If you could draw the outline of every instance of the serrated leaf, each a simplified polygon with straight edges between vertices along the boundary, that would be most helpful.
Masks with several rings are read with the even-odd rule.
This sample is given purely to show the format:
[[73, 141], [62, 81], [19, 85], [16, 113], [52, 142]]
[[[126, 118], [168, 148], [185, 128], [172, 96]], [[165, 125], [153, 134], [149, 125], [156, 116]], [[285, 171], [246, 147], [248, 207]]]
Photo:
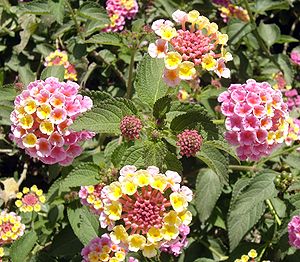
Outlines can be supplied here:
[[279, 27], [275, 24], [265, 24], [262, 22], [259, 24], [258, 31], [262, 39], [263, 39], [269, 48], [271, 46], [279, 39], [280, 35], [280, 31]]
[[87, 245], [92, 239], [98, 236], [99, 226], [99, 222], [96, 216], [93, 214], [85, 207], [78, 208], [74, 207], [74, 209], [70, 208], [67, 209], [68, 218], [73, 231], [78, 238], [82, 243], [83, 245]]
[[38, 238], [35, 231], [30, 231], [17, 240], [13, 243], [10, 249], [10, 254], [12, 262], [23, 262], [27, 260], [27, 257], [28, 255], [31, 251], [36, 243], [38, 239]]
[[167, 153], [167, 149], [164, 143], [162, 142], [156, 142], [146, 141], [144, 144], [144, 165], [147, 166], [156, 166], [161, 169], [162, 169], [163, 163], [164, 163], [164, 159]]
[[214, 147], [210, 145], [205, 144], [201, 146], [200, 152], [198, 152], [196, 156], [201, 160], [218, 175], [222, 184], [227, 184], [228, 180], [228, 164], [229, 166], [228, 158], [225, 157], [219, 150]]
[[240, 161], [232, 147], [225, 141], [217, 140], [208, 140], [210, 141], [205, 141], [204, 143], [215, 147], [216, 148], [221, 150], [227, 153], [234, 158], [240, 163]]
[[142, 144], [137, 144], [130, 147], [125, 151], [120, 165], [122, 166], [129, 165], [134, 165], [138, 168], [141, 168], [145, 166], [144, 161], [144, 145]]
[[60, 194], [60, 193], [69, 191], [71, 187], [77, 187], [81, 186], [94, 185], [100, 182], [101, 179], [99, 173], [99, 166], [93, 163], [86, 162], [81, 164], [75, 168], [65, 177], [55, 181], [51, 187], [50, 188], [47, 195], [47, 199], [52, 198], [55, 193]]
[[2, 86], [0, 89], [0, 101], [13, 101], [15, 98], [17, 94], [16, 90], [14, 86], [15, 85], [5, 85], [7, 86]]
[[128, 148], [129, 147], [128, 143], [123, 143], [119, 145], [118, 145], [113, 152], [111, 156], [111, 161], [115, 167], [120, 167], [120, 164], [122, 160], [124, 154]]
[[85, 42], [90, 43], [96, 44], [103, 45], [122, 46], [123, 44], [122, 37], [119, 35], [121, 34], [110, 32], [104, 32], [97, 34], [92, 36], [92, 37]]
[[121, 121], [123, 117], [130, 115], [136, 115], [137, 111], [132, 101], [122, 98], [118, 98], [114, 99], [107, 99], [90, 110], [77, 118], [71, 128], [76, 131], [88, 130], [100, 133], [120, 134], [120, 130], [119, 126]]
[[170, 170], [175, 171], [179, 173], [182, 173], [183, 169], [181, 162], [177, 157], [177, 156], [169, 151], [168, 151], [166, 155], [164, 160], [165, 164], [166, 170]]
[[78, 14], [83, 17], [100, 22], [103, 24], [103, 28], [108, 24], [110, 24], [110, 21], [106, 11], [102, 6], [97, 3], [90, 1], [86, 1], [88, 2], [83, 3], [78, 11]]
[[111, 157], [114, 151], [118, 146], [118, 139], [117, 139], [110, 141], [106, 146], [104, 150], [104, 157], [107, 162], [110, 162], [111, 161]]
[[30, 68], [29, 64], [26, 64], [26, 65], [18, 67], [18, 72], [20, 77], [20, 81], [26, 86], [31, 82], [33, 82], [35, 79], [35, 75], [31, 69]]
[[59, 79], [59, 81], [63, 81], [64, 79], [64, 77], [65, 69], [63, 65], [53, 65], [55, 66], [51, 66], [47, 67], [42, 71], [40, 79], [44, 80], [49, 77], [55, 77]]
[[40, 0], [38, 1], [33, 1], [22, 5], [21, 8], [22, 13], [27, 13], [31, 14], [40, 15], [49, 14], [50, 12], [49, 8], [48, 3], [47, 1]]
[[221, 194], [223, 186], [218, 175], [214, 171], [210, 169], [201, 169], [198, 174], [196, 182], [196, 187], [195, 202], [196, 208], [198, 212], [200, 220], [204, 223], [210, 216], [218, 199]]
[[162, 120], [166, 118], [166, 114], [170, 111], [172, 99], [168, 96], [164, 96], [156, 101], [153, 108], [153, 115], [156, 119], [160, 119]]
[[51, 14], [56, 20], [59, 24], [63, 24], [63, 22], [65, 11], [64, 4], [65, 6], [65, 0], [48, 0], [49, 9]]
[[163, 59], [154, 59], [147, 55], [146, 55], [139, 64], [137, 71], [135, 84], [135, 88], [137, 96], [144, 102], [148, 104], [152, 107], [158, 99], [166, 95], [168, 87], [164, 82], [162, 78], [164, 68], [165, 68]]
[[229, 37], [229, 43], [231, 44], [235, 44], [242, 40], [243, 38], [253, 30], [251, 23], [246, 23], [239, 20], [232, 19], [229, 23], [227, 27], [227, 33]]
[[80, 92], [83, 96], [87, 96], [91, 98], [93, 102], [93, 106], [96, 106], [100, 104], [105, 100], [107, 99], [111, 99], [113, 97], [110, 94], [103, 91], [99, 91], [84, 89], [86, 90], [84, 90]]
[[242, 193], [238, 195], [231, 208], [230, 212], [228, 216], [228, 226], [230, 245], [230, 250], [232, 251], [238, 245], [240, 241], [249, 230], [255, 225], [262, 215], [265, 209], [264, 201], [273, 197], [278, 193], [273, 182], [274, 178], [276, 177], [276, 173], [272, 172], [267, 172], [258, 175], [251, 180], [250, 184]]

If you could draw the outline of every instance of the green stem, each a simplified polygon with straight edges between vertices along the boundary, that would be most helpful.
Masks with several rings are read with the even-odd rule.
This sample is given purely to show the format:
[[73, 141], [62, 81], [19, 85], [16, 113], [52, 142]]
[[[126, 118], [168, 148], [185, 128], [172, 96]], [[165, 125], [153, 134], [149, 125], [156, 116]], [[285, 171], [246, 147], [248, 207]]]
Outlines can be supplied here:
[[259, 167], [258, 169], [256, 165], [252, 166], [248, 166], [236, 165], [229, 165], [229, 169], [233, 170], [242, 171], [251, 171], [256, 172], [254, 171], [259, 171], [261, 170]]
[[129, 98], [130, 99], [132, 95], [132, 91], [133, 77], [134, 62], [136, 51], [137, 50], [133, 49], [131, 51], [131, 57], [129, 67], [129, 71], [127, 85], [127, 89], [126, 98]]
[[230, 257], [226, 256], [225, 256], [221, 254], [215, 249], [207, 243], [201, 239], [198, 239], [198, 240], [201, 244], [207, 248], [213, 253], [217, 256], [219, 257], [219, 261], [223, 261], [228, 259]]
[[75, 14], [73, 10], [71, 5], [70, 4], [68, 0], [65, 1], [68, 8], [71, 14], [71, 17], [74, 22], [78, 33], [81, 39], [84, 40], [84, 37], [80, 29], [80, 26], [78, 22]]
[[266, 54], [269, 59], [276, 65], [281, 72], [283, 72], [282, 68], [281, 67], [276, 60], [275, 60], [270, 51], [266, 45], [264, 41], [261, 37], [257, 29], [257, 26], [253, 15], [251, 9], [247, 0], [243, 0], [245, 7], [248, 13], [250, 20], [251, 25], [252, 23], [253, 29], [254, 27], [253, 33], [259, 43], [259, 44], [262, 49]]
[[268, 241], [264, 246], [257, 259], [257, 261], [261, 261], [262, 257], [264, 254], [266, 250], [270, 243]]
[[215, 119], [211, 121], [213, 122], [213, 123], [217, 125], [223, 125], [225, 121], [224, 119]]
[[266, 202], [267, 206], [268, 204], [269, 209], [273, 215], [276, 221], [279, 226], [283, 223], [282, 222], [277, 214], [276, 209], [275, 211], [274, 207], [269, 199], [267, 199]]

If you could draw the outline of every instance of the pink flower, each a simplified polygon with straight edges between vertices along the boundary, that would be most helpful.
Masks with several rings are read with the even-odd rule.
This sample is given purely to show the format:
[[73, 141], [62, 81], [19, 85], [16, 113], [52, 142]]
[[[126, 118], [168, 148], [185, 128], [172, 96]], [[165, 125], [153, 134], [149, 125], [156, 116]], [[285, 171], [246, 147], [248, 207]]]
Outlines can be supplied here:
[[300, 216], [294, 216], [289, 223], [288, 226], [289, 244], [297, 249], [300, 249]]
[[148, 52], [151, 57], [154, 58], [164, 58], [168, 50], [168, 43], [167, 41], [162, 39], [159, 39], [154, 42], [156, 43], [151, 43], [148, 48]]
[[123, 137], [124, 137], [129, 140], [133, 140], [138, 139], [142, 128], [142, 123], [140, 119], [135, 116], [125, 116], [122, 120], [120, 124], [120, 129]]
[[180, 147], [180, 155], [188, 157], [195, 156], [198, 151], [200, 151], [200, 148], [202, 144], [202, 140], [203, 140], [201, 136], [198, 132], [197, 130], [189, 130], [187, 129], [177, 135], [177, 141], [176, 145]]
[[300, 52], [298, 50], [294, 50], [292, 51], [290, 56], [292, 61], [297, 65], [300, 65]]

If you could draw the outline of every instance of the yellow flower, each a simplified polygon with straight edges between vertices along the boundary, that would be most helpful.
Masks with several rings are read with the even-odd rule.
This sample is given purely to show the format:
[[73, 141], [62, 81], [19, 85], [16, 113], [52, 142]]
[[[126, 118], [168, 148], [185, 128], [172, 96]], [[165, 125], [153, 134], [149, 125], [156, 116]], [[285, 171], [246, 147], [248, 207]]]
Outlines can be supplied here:
[[110, 219], [115, 221], [119, 219], [120, 219], [122, 211], [122, 207], [121, 203], [120, 203], [116, 201], [112, 201], [109, 205], [105, 206], [104, 209], [105, 214], [107, 214]]
[[28, 114], [32, 114], [36, 111], [37, 107], [36, 102], [33, 100], [28, 100], [25, 102], [24, 111]]
[[189, 12], [188, 15], [188, 22], [193, 23], [193, 24], [196, 23], [199, 17], [200, 13], [196, 10], [193, 10]]
[[192, 219], [192, 214], [191, 212], [187, 210], [187, 211], [180, 212], [178, 215], [178, 216], [181, 220], [183, 224], [188, 225], [191, 223]]
[[172, 206], [175, 211], [179, 213], [185, 210], [188, 205], [188, 203], [185, 197], [181, 194], [177, 192], [173, 192], [170, 196], [170, 201]]
[[196, 75], [196, 69], [194, 67], [194, 63], [189, 61], [183, 61], [179, 66], [179, 78], [183, 80], [192, 80]]
[[36, 138], [35, 134], [31, 133], [29, 133], [22, 138], [23, 145], [27, 148], [31, 148], [35, 147], [37, 140], [37, 136]]
[[145, 244], [145, 245], [142, 252], [144, 256], [148, 258], [155, 257], [157, 254], [157, 245], [152, 243], [149, 243]]
[[19, 119], [20, 124], [23, 129], [29, 129], [33, 126], [34, 120], [32, 116], [33, 115], [25, 115]]
[[210, 71], [214, 70], [216, 68], [217, 62], [211, 54], [206, 54], [203, 58], [201, 64], [203, 69]]
[[41, 122], [39, 126], [40, 131], [44, 134], [50, 135], [52, 134], [54, 130], [54, 126], [53, 123], [49, 122], [51, 121], [45, 120]]
[[217, 24], [213, 22], [214, 23], [211, 23], [207, 24], [206, 28], [207, 30], [207, 34], [209, 35], [217, 32], [218, 30], [218, 26]]
[[119, 244], [122, 240], [123, 244], [125, 242], [127, 242], [128, 234], [125, 229], [123, 225], [118, 225], [113, 228], [113, 232], [110, 233], [110, 236], [113, 242], [117, 244]]
[[172, 210], [168, 213], [167, 213], [163, 219], [163, 221], [167, 224], [171, 225], [175, 225], [177, 226], [181, 224], [181, 220], [178, 216], [176, 212], [173, 210]]
[[241, 258], [241, 261], [244, 262], [248, 262], [249, 260], [249, 256], [245, 255], [244, 254]]
[[209, 19], [207, 17], [203, 16], [199, 16], [197, 21], [196, 22], [197, 26], [198, 24], [198, 29], [200, 30], [206, 27], [209, 23]]
[[162, 233], [161, 235], [161, 230], [157, 228], [153, 227], [152, 227], [148, 230], [147, 235], [147, 240], [153, 243], [156, 242], [160, 241], [163, 237]]
[[136, 252], [143, 249], [146, 243], [146, 239], [145, 237], [138, 234], [133, 234], [128, 237], [128, 241], [129, 245], [128, 249], [131, 251]]
[[39, 108], [38, 106], [37, 113], [38, 118], [43, 119], [45, 119], [49, 117], [51, 113], [51, 109], [52, 110], [50, 105], [48, 104], [42, 104], [42, 106], [41, 104]]
[[168, 52], [165, 57], [164, 59], [165, 65], [167, 69], [172, 70], [176, 69], [180, 64], [182, 60], [182, 59], [181, 55], [177, 52]]
[[114, 201], [118, 200], [122, 195], [122, 191], [121, 184], [120, 182], [114, 182], [109, 185], [108, 194], [109, 199], [113, 200]]
[[217, 35], [218, 43], [222, 45], [226, 45], [228, 40], [228, 36], [229, 35], [220, 33], [218, 34]]
[[177, 226], [165, 224], [162, 229], [162, 233], [165, 240], [169, 241], [176, 238], [178, 236], [179, 232], [179, 230]]
[[160, 174], [153, 176], [153, 180], [151, 184], [151, 187], [156, 189], [163, 193], [166, 188], [168, 184], [168, 182], [165, 176]]
[[152, 182], [153, 178], [152, 177], [148, 172], [143, 170], [144, 171], [137, 172], [136, 176], [134, 178], [134, 183], [138, 185], [139, 187], [143, 187], [148, 185]]
[[120, 261], [124, 261], [125, 260], [125, 256], [126, 256], [125, 252], [119, 251], [118, 250], [115, 254], [115, 256], [118, 262]]
[[256, 258], [257, 257], [257, 253], [256, 250], [252, 249], [248, 252], [248, 256], [251, 258]]
[[137, 190], [137, 185], [135, 184], [131, 181], [126, 180], [122, 182], [121, 187], [122, 185], [122, 190], [123, 194], [130, 195], [134, 195]]
[[168, 41], [169, 41], [176, 36], [177, 36], [178, 33], [177, 33], [176, 29], [170, 26], [165, 25], [167, 26], [162, 26], [159, 33], [162, 39]]

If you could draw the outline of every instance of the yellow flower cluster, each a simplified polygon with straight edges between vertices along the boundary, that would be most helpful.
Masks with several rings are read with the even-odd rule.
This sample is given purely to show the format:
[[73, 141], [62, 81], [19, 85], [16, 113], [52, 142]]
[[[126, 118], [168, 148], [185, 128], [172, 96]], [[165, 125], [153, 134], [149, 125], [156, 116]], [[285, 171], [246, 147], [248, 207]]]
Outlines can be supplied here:
[[17, 199], [15, 203], [18, 208], [19, 208], [21, 212], [34, 212], [32, 211], [39, 212], [41, 209], [41, 205], [45, 203], [45, 197], [43, 194], [43, 190], [39, 189], [38, 189], [36, 185], [33, 185], [30, 189], [26, 187], [23, 188], [22, 192], [18, 192], [17, 195], [18, 201]]
[[23, 235], [25, 229], [25, 225], [21, 223], [21, 217], [16, 215], [14, 212], [7, 213], [6, 211], [2, 211], [0, 214], [0, 245], [10, 243], [12, 242]]

